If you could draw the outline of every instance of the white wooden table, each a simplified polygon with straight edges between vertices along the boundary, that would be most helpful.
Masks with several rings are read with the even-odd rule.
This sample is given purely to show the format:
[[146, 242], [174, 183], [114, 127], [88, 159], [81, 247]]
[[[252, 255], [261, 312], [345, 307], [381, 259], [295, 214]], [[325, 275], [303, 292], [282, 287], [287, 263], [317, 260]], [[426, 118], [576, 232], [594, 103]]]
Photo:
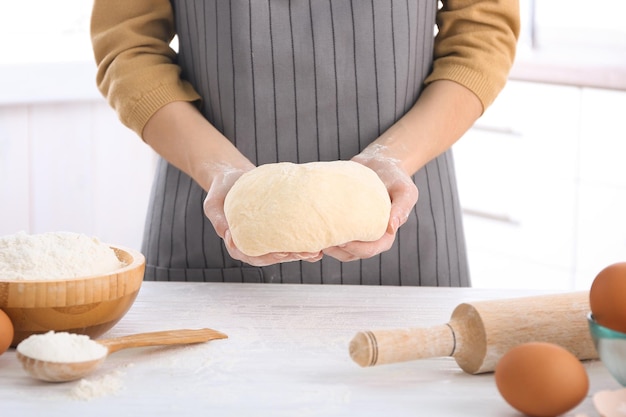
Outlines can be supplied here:
[[[464, 301], [522, 296], [532, 292], [469, 289], [253, 284], [169, 283], [145, 282], [132, 309], [105, 337], [168, 329], [210, 327], [227, 333], [230, 338], [193, 346], [130, 349], [112, 354], [99, 371], [82, 381], [52, 384], [35, 381], [23, 372], [12, 349], [0, 357], [0, 415], [5, 416], [157, 416], [161, 415], [260, 416], [466, 416], [519, 416], [498, 394], [492, 374], [470, 375], [463, 373], [452, 358], [439, 358], [362, 369], [349, 358], [348, 343], [358, 330], [412, 326], [427, 326], [446, 322], [455, 306]], [[591, 387], [587, 400], [568, 415], [597, 416], [590, 397], [599, 390], [620, 388], [599, 361], [584, 363], [590, 375]]]

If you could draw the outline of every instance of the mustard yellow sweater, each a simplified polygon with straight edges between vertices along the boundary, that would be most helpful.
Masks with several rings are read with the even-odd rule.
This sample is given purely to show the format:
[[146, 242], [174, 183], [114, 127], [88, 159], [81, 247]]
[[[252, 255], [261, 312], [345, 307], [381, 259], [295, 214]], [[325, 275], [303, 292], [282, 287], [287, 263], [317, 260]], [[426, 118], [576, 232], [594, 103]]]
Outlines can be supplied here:
[[[175, 35], [173, 11], [169, 0], [94, 0], [91, 24], [91, 35], [95, 59], [98, 67], [97, 78], [98, 88], [117, 112], [122, 122], [141, 136], [145, 124], [158, 109], [171, 101], [196, 101], [200, 98], [194, 87], [180, 77], [180, 69], [175, 62], [176, 53], [168, 46]], [[438, 32], [435, 41], [433, 70], [426, 80], [427, 84], [437, 80], [445, 79], [454, 81], [472, 90], [481, 101], [484, 110], [490, 105], [504, 86], [514, 58], [519, 30], [519, 0], [444, 0], [437, 17]]]

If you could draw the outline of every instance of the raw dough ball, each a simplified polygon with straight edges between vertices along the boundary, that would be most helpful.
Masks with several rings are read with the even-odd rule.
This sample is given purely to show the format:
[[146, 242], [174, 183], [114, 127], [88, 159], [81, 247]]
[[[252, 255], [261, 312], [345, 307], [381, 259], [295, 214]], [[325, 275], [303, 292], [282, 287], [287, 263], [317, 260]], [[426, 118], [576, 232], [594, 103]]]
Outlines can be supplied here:
[[262, 165], [246, 173], [239, 178], [226, 197], [224, 207], [233, 240], [238, 249], [248, 256], [257, 256], [274, 252], [317, 252], [323, 249], [352, 241], [376, 241], [384, 235], [389, 219], [391, 202], [386, 188], [376, 173], [363, 165], [350, 161], [333, 161], [296, 164], [286, 162]]

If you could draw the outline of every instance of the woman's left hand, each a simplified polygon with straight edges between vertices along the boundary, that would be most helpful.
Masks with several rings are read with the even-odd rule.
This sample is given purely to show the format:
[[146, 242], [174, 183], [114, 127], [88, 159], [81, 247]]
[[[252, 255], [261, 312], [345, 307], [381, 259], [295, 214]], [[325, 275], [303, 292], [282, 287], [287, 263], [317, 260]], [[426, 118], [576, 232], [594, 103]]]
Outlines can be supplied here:
[[386, 156], [384, 146], [378, 145], [371, 145], [360, 154], [351, 159], [368, 167], [376, 173], [387, 188], [391, 201], [390, 216], [385, 234], [379, 239], [371, 242], [357, 241], [349, 242], [345, 244], [325, 249], [323, 253], [344, 262], [369, 258], [390, 249], [394, 242], [398, 228], [406, 222], [418, 199], [418, 190], [411, 177], [401, 168], [399, 160]]

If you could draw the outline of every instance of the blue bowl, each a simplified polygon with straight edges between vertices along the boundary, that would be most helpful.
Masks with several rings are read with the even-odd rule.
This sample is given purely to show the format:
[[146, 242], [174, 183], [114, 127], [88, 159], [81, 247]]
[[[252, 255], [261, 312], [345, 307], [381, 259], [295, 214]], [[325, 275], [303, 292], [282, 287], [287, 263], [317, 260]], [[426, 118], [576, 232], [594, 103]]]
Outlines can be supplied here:
[[600, 359], [611, 374], [621, 385], [626, 387], [626, 333], [615, 331], [600, 325], [594, 319], [591, 313], [587, 315], [590, 332]]

